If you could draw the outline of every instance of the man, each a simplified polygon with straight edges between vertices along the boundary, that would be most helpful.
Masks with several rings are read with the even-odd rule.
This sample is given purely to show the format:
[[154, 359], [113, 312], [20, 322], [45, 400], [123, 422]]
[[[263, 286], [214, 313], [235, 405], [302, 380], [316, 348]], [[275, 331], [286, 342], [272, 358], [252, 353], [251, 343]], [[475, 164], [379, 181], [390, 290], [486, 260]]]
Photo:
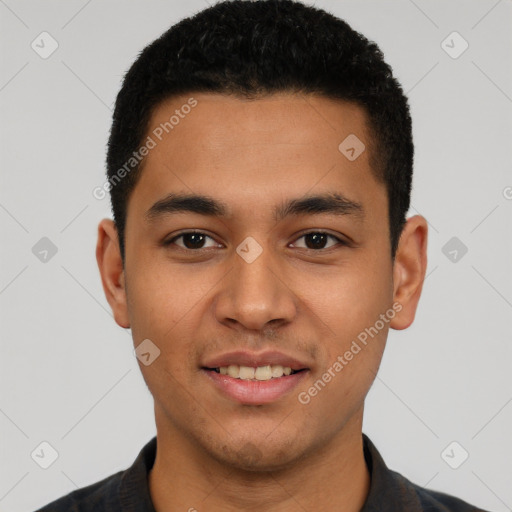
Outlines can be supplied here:
[[427, 223], [422, 216], [405, 217], [409, 207], [413, 156], [411, 122], [406, 98], [377, 46], [328, 13], [290, 0], [235, 1], [222, 2], [178, 23], [144, 50], [128, 72], [117, 99], [107, 156], [108, 180], [115, 221], [105, 219], [99, 224], [97, 258], [106, 296], [119, 326], [131, 329], [142, 373], [154, 398], [157, 436], [144, 447], [132, 468], [68, 495], [40, 510], [47, 511], [214, 511], [259, 510], [284, 512], [293, 510], [360, 511], [471, 511], [480, 510], [454, 497], [420, 488], [386, 467], [375, 446], [362, 433], [364, 401], [379, 368], [389, 328], [405, 329], [413, 322], [426, 271]]

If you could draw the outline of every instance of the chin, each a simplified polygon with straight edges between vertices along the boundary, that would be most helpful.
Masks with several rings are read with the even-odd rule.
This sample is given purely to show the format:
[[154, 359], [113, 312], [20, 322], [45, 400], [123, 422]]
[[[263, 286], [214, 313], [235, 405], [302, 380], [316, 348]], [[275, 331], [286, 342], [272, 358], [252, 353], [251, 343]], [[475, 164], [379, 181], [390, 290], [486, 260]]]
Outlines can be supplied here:
[[278, 448], [275, 442], [271, 443], [264, 440], [258, 441], [248, 441], [220, 446], [220, 450], [210, 448], [211, 456], [223, 464], [241, 471], [252, 472], [272, 472], [285, 470], [290, 467], [295, 465], [302, 452], [295, 443], [282, 443]]

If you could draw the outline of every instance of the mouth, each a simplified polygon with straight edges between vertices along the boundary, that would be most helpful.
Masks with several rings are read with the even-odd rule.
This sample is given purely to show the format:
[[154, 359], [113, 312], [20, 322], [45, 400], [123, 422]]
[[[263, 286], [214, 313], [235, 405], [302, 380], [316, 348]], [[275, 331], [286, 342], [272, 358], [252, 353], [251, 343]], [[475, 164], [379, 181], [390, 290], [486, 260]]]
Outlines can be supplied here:
[[275, 351], [258, 354], [252, 354], [247, 352], [239, 351], [219, 356], [209, 361], [200, 368], [201, 372], [222, 396], [238, 403], [248, 405], [263, 405], [280, 400], [292, 391], [310, 372], [310, 368], [304, 363]]
[[258, 381], [268, 381], [272, 379], [278, 379], [284, 376], [288, 376], [308, 370], [305, 368], [295, 370], [288, 366], [276, 365], [267, 365], [255, 367], [247, 366], [242, 366], [233, 364], [228, 366], [222, 366], [214, 368], [202, 368], [207, 371], [213, 371], [220, 375], [226, 375], [234, 379]]

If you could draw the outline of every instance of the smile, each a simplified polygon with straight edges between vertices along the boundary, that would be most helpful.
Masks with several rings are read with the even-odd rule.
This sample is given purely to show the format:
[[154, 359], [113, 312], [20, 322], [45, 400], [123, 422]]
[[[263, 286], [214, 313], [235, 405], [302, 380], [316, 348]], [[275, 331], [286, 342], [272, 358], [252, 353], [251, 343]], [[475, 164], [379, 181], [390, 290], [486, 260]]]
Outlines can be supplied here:
[[235, 365], [230, 365], [226, 367], [208, 368], [201, 368], [202, 372], [222, 397], [244, 405], [262, 405], [276, 402], [290, 393], [309, 373], [309, 369], [293, 370], [289, 367], [269, 365], [257, 367], [251, 367]]
[[289, 367], [284, 367], [281, 365], [271, 365], [259, 366], [255, 368], [248, 366], [230, 365], [211, 369], [222, 375], [227, 375], [232, 378], [246, 380], [267, 381], [271, 379], [279, 378], [284, 376], [288, 376], [303, 370], [293, 370]]

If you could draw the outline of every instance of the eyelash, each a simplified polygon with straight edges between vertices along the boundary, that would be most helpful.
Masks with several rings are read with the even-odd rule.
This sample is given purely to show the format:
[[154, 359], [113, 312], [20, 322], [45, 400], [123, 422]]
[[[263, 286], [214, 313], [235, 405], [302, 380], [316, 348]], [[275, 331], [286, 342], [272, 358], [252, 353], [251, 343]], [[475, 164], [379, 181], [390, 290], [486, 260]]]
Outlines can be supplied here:
[[[337, 245], [346, 246], [348, 245], [348, 243], [332, 234], [328, 232], [319, 230], [314, 230], [302, 234], [295, 240], [298, 240], [308, 235], [314, 234], [318, 234], [325, 235], [339, 242], [333, 246], [319, 249], [301, 248], [312, 252], [322, 252], [331, 249]], [[175, 243], [175, 241], [182, 237], [190, 234], [194, 234], [203, 235], [210, 239], [214, 240], [212, 237], [203, 232], [199, 231], [193, 231], [189, 231], [183, 232], [164, 242], [164, 246], [169, 246]], [[199, 252], [208, 248], [191, 249], [184, 247], [177, 246], [182, 250], [193, 252]]]

